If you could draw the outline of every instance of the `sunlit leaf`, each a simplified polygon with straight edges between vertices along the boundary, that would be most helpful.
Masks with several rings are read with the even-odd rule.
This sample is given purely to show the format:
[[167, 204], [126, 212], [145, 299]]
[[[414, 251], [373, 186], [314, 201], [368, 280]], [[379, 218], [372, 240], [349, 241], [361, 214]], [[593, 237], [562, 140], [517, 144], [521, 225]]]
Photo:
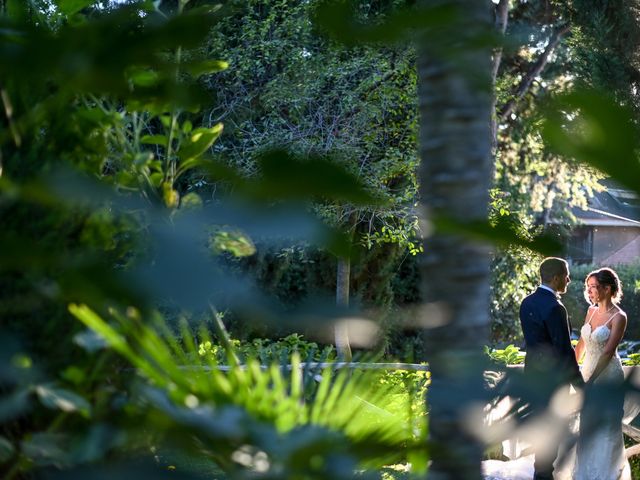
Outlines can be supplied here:
[[77, 366], [73, 365], [68, 367], [60, 373], [61, 378], [75, 385], [79, 385], [85, 380], [86, 376], [85, 372]]
[[225, 252], [229, 252], [237, 257], [241, 257], [253, 255], [256, 251], [255, 246], [249, 237], [239, 231], [231, 229], [220, 229], [214, 233], [210, 242], [212, 250], [217, 253]]
[[89, 6], [96, 2], [93, 0], [56, 0], [56, 4], [61, 12], [67, 15], [71, 15], [78, 12], [84, 8]]
[[134, 85], [146, 87], [150, 87], [158, 84], [159, 78], [158, 73], [150, 69], [132, 68], [129, 73], [129, 78]]
[[35, 391], [38, 397], [44, 406], [53, 409], [61, 410], [65, 412], [78, 412], [85, 416], [89, 416], [91, 409], [90, 404], [83, 398], [77, 394], [61, 388], [57, 387], [52, 384], [43, 384], [35, 386]]
[[219, 60], [204, 60], [197, 62], [184, 64], [185, 70], [192, 76], [197, 78], [203, 75], [211, 74], [216, 73], [223, 71], [229, 67], [228, 62], [223, 61]]
[[131, 351], [125, 339], [117, 332], [107, 324], [98, 315], [85, 305], [70, 304], [68, 308], [71, 313], [88, 327], [103, 337], [108, 344], [125, 356], [131, 355]]
[[17, 354], [12, 357], [11, 362], [14, 367], [21, 369], [26, 369], [31, 368], [33, 364], [32, 359], [28, 356], [24, 354]]
[[164, 179], [164, 174], [160, 172], [153, 172], [149, 177], [151, 183], [155, 188], [159, 188], [162, 183]]
[[219, 123], [210, 128], [201, 127], [193, 130], [188, 140], [183, 143], [178, 154], [180, 158], [183, 162], [201, 155], [212, 145], [222, 132], [223, 128], [222, 123]]
[[165, 135], [155, 134], [157, 135], [145, 135], [141, 137], [140, 142], [143, 144], [158, 145], [162, 146], [166, 148], [168, 139]]
[[206, 158], [202, 157], [194, 157], [180, 163], [176, 174], [178, 177], [185, 173], [185, 172], [194, 168], [209, 166], [210, 160]]
[[198, 208], [202, 207], [203, 203], [202, 198], [198, 194], [194, 192], [190, 192], [182, 197], [180, 201], [180, 205], [181, 209], [191, 209]]

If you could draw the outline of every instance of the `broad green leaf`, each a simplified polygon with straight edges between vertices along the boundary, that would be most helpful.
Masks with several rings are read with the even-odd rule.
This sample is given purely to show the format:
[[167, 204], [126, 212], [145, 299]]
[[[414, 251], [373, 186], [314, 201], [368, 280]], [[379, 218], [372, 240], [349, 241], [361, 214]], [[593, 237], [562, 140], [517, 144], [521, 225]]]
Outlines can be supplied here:
[[141, 137], [140, 141], [142, 144], [157, 145], [162, 146], [166, 148], [168, 139], [165, 135], [156, 134], [158, 135], [146, 135]]
[[112, 114], [103, 110], [99, 108], [85, 108], [77, 110], [76, 114], [82, 118], [88, 120], [97, 124], [110, 123], [115, 123], [121, 121], [121, 117], [117, 114]]
[[10, 19], [20, 21], [22, 21], [29, 17], [29, 7], [28, 3], [23, 0], [7, 0], [6, 4], [6, 13]]
[[50, 465], [58, 467], [68, 464], [70, 460], [69, 445], [69, 436], [63, 434], [53, 433], [35, 433], [28, 439], [21, 443], [21, 449], [23, 454], [37, 465], [42, 466], [46, 466]]
[[32, 359], [28, 356], [24, 354], [17, 354], [12, 357], [11, 362], [14, 367], [21, 369], [27, 369], [32, 367], [33, 365]]
[[124, 338], [86, 305], [70, 304], [68, 308], [70, 312], [74, 316], [88, 327], [93, 330], [104, 338], [108, 344], [112, 346], [116, 350], [129, 358], [135, 357]]
[[80, 11], [84, 8], [89, 6], [96, 2], [93, 0], [56, 0], [57, 5], [60, 11], [66, 15], [72, 15]]
[[169, 128], [171, 125], [171, 116], [169, 115], [161, 115], [159, 118], [162, 124], [165, 128]]
[[362, 182], [354, 175], [337, 163], [328, 158], [318, 157], [310, 157], [306, 158], [295, 156], [283, 150], [274, 150], [264, 154], [257, 159], [263, 177], [254, 184], [255, 192], [262, 196], [285, 199], [289, 198], [304, 199], [311, 199], [321, 198], [369, 205], [380, 204], [380, 200], [366, 190]]
[[104, 338], [94, 331], [90, 329], [84, 331], [77, 334], [73, 337], [73, 341], [78, 345], [88, 352], [92, 353], [97, 351], [108, 347], [108, 345]]
[[212, 250], [216, 253], [228, 252], [237, 257], [252, 256], [256, 251], [255, 246], [249, 237], [238, 230], [228, 229], [220, 229], [211, 238], [210, 243]]
[[204, 127], [193, 130], [189, 139], [182, 144], [179, 153], [179, 157], [183, 162], [200, 156], [212, 145], [222, 132], [223, 128], [223, 123], [219, 123], [210, 128], [204, 128]]
[[437, 231], [450, 234], [461, 235], [481, 241], [503, 246], [516, 245], [536, 251], [546, 255], [558, 255], [562, 250], [562, 245], [556, 240], [549, 236], [543, 235], [530, 241], [519, 236], [508, 223], [500, 222], [493, 226], [486, 222], [477, 221], [473, 222], [466, 221], [462, 222], [450, 217], [439, 217], [431, 220]]
[[149, 151], [145, 151], [147, 152], [138, 153], [134, 155], [133, 161], [134, 165], [139, 166], [137, 167], [143, 166], [147, 166], [154, 158], [154, 154]]
[[543, 130], [544, 136], [550, 146], [557, 152], [568, 157], [591, 165], [610, 176], [623, 185], [640, 194], [640, 163], [638, 159], [639, 135], [632, 112], [604, 94], [596, 91], [578, 91], [559, 98], [554, 104], [555, 109], [549, 113]]
[[4, 437], [0, 435], [0, 463], [4, 463], [8, 461], [15, 453], [15, 449], [13, 445]]
[[148, 163], [149, 168], [154, 171], [161, 172], [162, 172], [162, 169], [163, 165], [161, 160], [153, 160]]
[[161, 172], [153, 172], [149, 177], [152, 186], [156, 188], [160, 187], [164, 179], [164, 174]]
[[86, 376], [85, 372], [77, 366], [73, 365], [68, 367], [60, 373], [61, 378], [66, 380], [75, 385], [79, 385], [85, 380]]
[[159, 77], [158, 73], [154, 71], [149, 69], [135, 68], [130, 71], [128, 75], [131, 82], [135, 85], [146, 87], [151, 87], [157, 85], [159, 81]]
[[187, 209], [200, 208], [203, 204], [202, 198], [198, 194], [194, 192], [190, 192], [181, 198], [180, 205], [182, 209], [189, 208]]
[[218, 60], [205, 60], [184, 65], [185, 70], [193, 77], [197, 78], [203, 75], [211, 74], [220, 72], [226, 70], [229, 66], [227, 62]]
[[77, 394], [61, 388], [57, 387], [52, 384], [43, 384], [35, 386], [35, 391], [42, 404], [47, 407], [53, 409], [61, 410], [65, 412], [78, 412], [85, 416], [89, 416], [91, 409], [90, 404], [83, 398]]
[[372, 25], [364, 25], [356, 19], [356, 9], [353, 3], [336, 0], [321, 1], [315, 11], [314, 20], [322, 30], [343, 43], [350, 45], [361, 43], [386, 43], [406, 39], [418, 29], [422, 30], [451, 24], [462, 15], [451, 5], [436, 5], [432, 6], [424, 3], [419, 7], [401, 9], [391, 13], [383, 23]]
[[138, 181], [136, 177], [132, 173], [128, 171], [121, 171], [116, 174], [116, 182], [118, 186], [128, 188], [136, 188], [138, 185]]
[[210, 162], [210, 159], [200, 156], [194, 157], [181, 162], [177, 170], [176, 175], [178, 178], [187, 171], [195, 168], [202, 167], [206, 165]]

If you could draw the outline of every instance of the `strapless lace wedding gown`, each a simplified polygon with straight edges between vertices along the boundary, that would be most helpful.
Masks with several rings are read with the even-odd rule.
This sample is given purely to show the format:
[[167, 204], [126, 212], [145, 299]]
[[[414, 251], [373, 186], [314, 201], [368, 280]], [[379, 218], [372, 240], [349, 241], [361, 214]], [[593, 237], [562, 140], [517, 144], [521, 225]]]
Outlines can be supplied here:
[[[631, 480], [630, 466], [625, 456], [621, 423], [621, 419], [603, 425], [589, 436], [580, 437], [575, 447], [569, 452], [562, 468], [555, 468], [554, 480]], [[533, 478], [533, 455], [505, 462], [491, 460], [483, 462], [484, 479], [489, 480], [529, 480]], [[605, 324], [592, 330], [589, 321], [582, 327], [581, 336], [585, 343], [585, 356], [582, 368], [583, 377], [587, 382], [595, 369], [598, 360], [611, 333], [609, 326], [611, 317]], [[594, 384], [613, 383], [620, 383], [625, 379], [619, 356], [616, 354], [596, 380]], [[576, 433], [579, 428], [579, 422], [575, 422], [571, 429]]]

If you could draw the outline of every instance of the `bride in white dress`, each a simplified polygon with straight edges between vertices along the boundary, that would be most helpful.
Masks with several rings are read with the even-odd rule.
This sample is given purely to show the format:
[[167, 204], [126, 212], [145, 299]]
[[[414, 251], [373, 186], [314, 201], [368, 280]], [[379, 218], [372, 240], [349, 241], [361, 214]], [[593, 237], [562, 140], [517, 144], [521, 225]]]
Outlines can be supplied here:
[[[577, 445], [565, 456], [562, 467], [558, 465], [554, 475], [554, 480], [631, 480], [630, 467], [626, 459], [621, 425], [623, 398], [616, 399], [614, 395], [596, 394], [597, 390], [608, 385], [616, 386], [623, 382], [624, 375], [617, 349], [625, 331], [627, 322], [626, 313], [617, 305], [622, 296], [621, 284], [616, 272], [609, 268], [602, 268], [588, 274], [585, 280], [585, 296], [592, 306], [588, 309], [575, 352], [578, 361], [584, 359], [581, 371], [586, 384], [586, 401], [582, 411], [580, 425], [574, 424], [572, 430], [579, 430]], [[484, 461], [483, 469], [487, 480], [531, 479], [533, 475], [533, 457], [529, 456], [506, 462]]]
[[[578, 361], [584, 356], [582, 372], [588, 390], [592, 386], [620, 385], [625, 379], [617, 348], [624, 334], [627, 323], [626, 313], [617, 305], [622, 296], [622, 288], [617, 275], [611, 268], [602, 268], [588, 274], [585, 283], [585, 295], [593, 305], [588, 310], [585, 323], [581, 330], [581, 337], [575, 350]], [[587, 403], [583, 409], [580, 432], [577, 444], [576, 460], [573, 477], [577, 480], [608, 480], [631, 479], [629, 464], [626, 459], [621, 424], [623, 409], [623, 399], [621, 395], [594, 395], [593, 403]], [[597, 402], [604, 402], [608, 403], [598, 405]], [[599, 420], [591, 423], [590, 419]]]

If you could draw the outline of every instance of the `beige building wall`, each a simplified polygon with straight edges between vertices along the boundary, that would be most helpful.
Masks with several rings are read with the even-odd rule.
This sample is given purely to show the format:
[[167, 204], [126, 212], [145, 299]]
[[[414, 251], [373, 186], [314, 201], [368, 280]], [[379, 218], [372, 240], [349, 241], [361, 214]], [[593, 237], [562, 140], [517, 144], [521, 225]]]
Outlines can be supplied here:
[[593, 260], [594, 264], [624, 264], [636, 262], [640, 259], [640, 227], [613, 227], [599, 226], [594, 228], [593, 233]]

